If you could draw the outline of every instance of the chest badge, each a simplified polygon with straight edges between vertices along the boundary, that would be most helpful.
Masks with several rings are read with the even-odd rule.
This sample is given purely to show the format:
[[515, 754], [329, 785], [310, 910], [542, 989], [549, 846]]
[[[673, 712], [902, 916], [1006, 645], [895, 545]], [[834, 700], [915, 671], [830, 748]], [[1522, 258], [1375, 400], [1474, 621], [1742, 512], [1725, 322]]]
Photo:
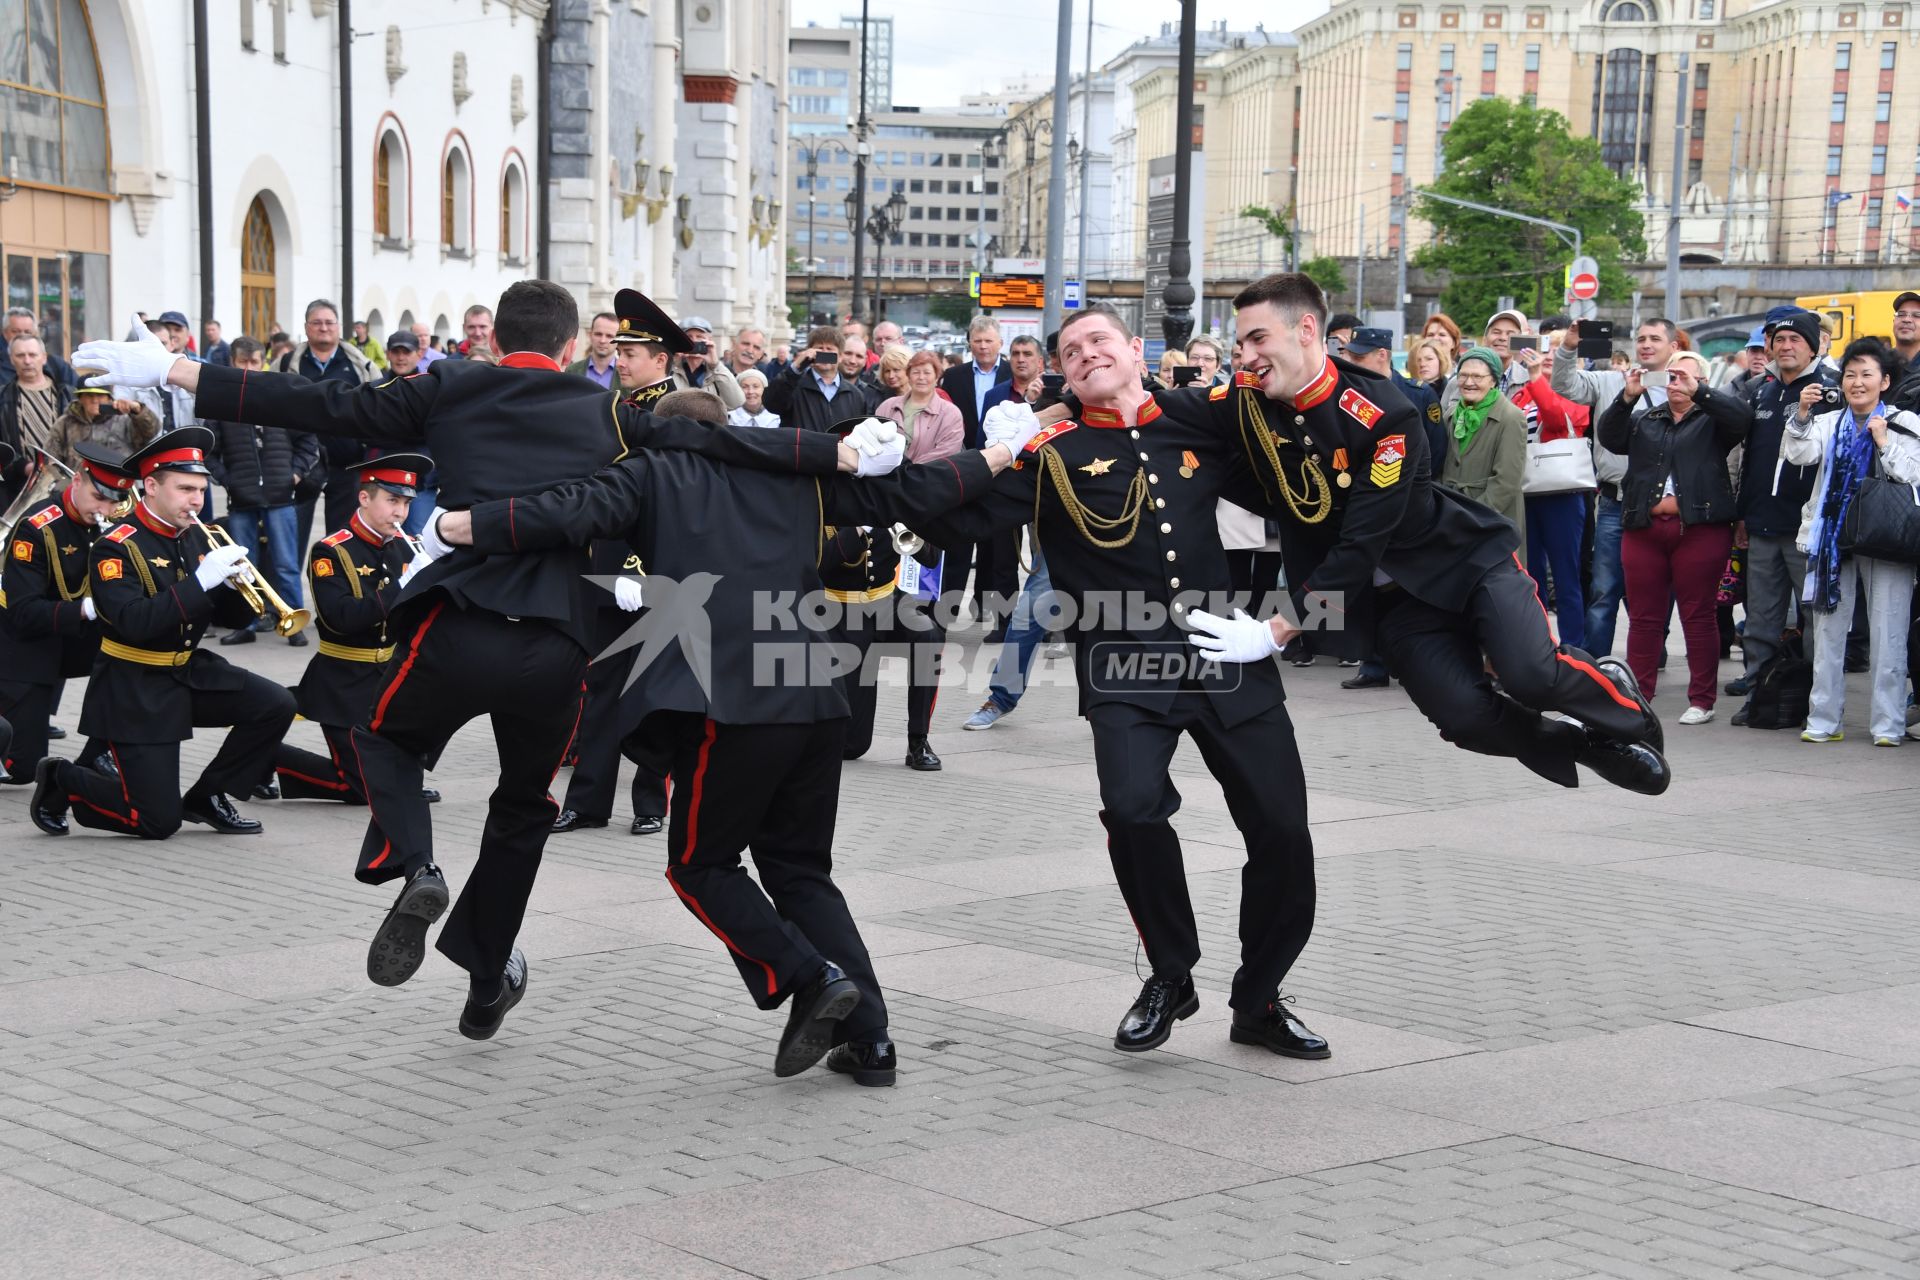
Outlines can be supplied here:
[[1100, 458], [1077, 468], [1092, 476], [1099, 476], [1107, 474], [1116, 460], [1112, 458]]
[[171, 562], [168, 558], [155, 556], [157, 557], [151, 557], [149, 562], [155, 567], [160, 568], [170, 567]]
[[1182, 451], [1182, 464], [1179, 471], [1183, 478], [1192, 478], [1200, 464], [1196, 454], [1191, 451]]
[[375, 572], [375, 566], [369, 565], [356, 565], [355, 567], [358, 574], [364, 577], [369, 576]]
[[1349, 460], [1347, 450], [1343, 448], [1339, 448], [1334, 451], [1331, 459], [1332, 465], [1336, 472], [1335, 483], [1342, 488], [1350, 487], [1352, 480], [1349, 470]]
[[71, 545], [64, 545], [60, 548], [63, 555], [70, 556], [75, 554], [78, 550], [77, 546]]

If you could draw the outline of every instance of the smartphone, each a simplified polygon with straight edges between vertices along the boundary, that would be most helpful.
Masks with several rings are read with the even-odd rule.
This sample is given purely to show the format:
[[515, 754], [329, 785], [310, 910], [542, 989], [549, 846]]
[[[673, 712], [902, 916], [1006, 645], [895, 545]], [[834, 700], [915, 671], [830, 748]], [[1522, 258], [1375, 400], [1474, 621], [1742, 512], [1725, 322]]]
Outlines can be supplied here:
[[1202, 376], [1203, 370], [1198, 365], [1182, 365], [1175, 368], [1172, 372], [1172, 385], [1177, 388], [1187, 386], [1199, 380]]
[[711, 344], [706, 342], [695, 342], [691, 344], [691, 353], [705, 355], [711, 353], [712, 349]]
[[1537, 351], [1541, 349], [1541, 339], [1539, 335], [1516, 334], [1509, 337], [1509, 351]]
[[833, 351], [816, 351], [813, 356], [811, 362], [813, 366], [821, 368], [836, 366], [840, 359]]
[[1065, 375], [1054, 373], [1043, 373], [1042, 378], [1042, 390], [1034, 403], [1036, 407], [1048, 407], [1060, 403], [1065, 387]]
[[1664, 371], [1642, 371], [1640, 378], [1643, 388], [1652, 389], [1665, 389], [1669, 383], [1669, 374]]
[[1575, 354], [1581, 359], [1607, 360], [1612, 354], [1614, 335], [1614, 322], [1601, 320], [1580, 320], [1576, 325], [1578, 340]]

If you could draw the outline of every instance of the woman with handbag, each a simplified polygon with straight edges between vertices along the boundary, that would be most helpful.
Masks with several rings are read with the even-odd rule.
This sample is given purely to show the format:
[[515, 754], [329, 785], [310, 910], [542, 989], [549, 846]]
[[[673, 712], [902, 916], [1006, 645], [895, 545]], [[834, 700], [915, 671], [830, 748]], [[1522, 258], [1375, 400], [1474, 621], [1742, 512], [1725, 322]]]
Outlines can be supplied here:
[[[1912, 545], [1915, 522], [1904, 509], [1918, 498], [1908, 486], [1920, 484], [1920, 417], [1884, 403], [1905, 363], [1878, 338], [1854, 340], [1844, 352], [1840, 389], [1844, 405], [1820, 414], [1823, 387], [1804, 388], [1796, 414], [1786, 423], [1781, 452], [1785, 463], [1819, 466], [1812, 495], [1805, 507], [1797, 542], [1808, 558], [1803, 604], [1810, 612], [1814, 670], [1804, 742], [1836, 742], [1843, 738], [1845, 640], [1855, 613], [1855, 594], [1864, 591], [1870, 638], [1871, 725], [1875, 746], [1899, 746], [1906, 729], [1906, 638], [1914, 590], [1914, 561], [1885, 558], [1889, 552], [1920, 558], [1920, 545]], [[1881, 551], [1879, 558], [1857, 549], [1866, 545]], [[1874, 519], [1884, 511], [1894, 518], [1884, 522]], [[1900, 501], [1882, 503], [1889, 493]]]
[[1524, 487], [1526, 519], [1526, 567], [1543, 601], [1552, 600], [1560, 644], [1585, 649], [1586, 604], [1582, 584], [1582, 547], [1586, 531], [1588, 495], [1596, 489], [1591, 448], [1586, 441], [1592, 410], [1555, 393], [1550, 384], [1554, 353], [1520, 350], [1515, 357], [1533, 376], [1512, 395], [1527, 418], [1529, 459]]
[[[1688, 708], [1678, 720], [1684, 726], [1711, 721], [1718, 691], [1717, 593], [1733, 541], [1736, 501], [1727, 456], [1748, 437], [1754, 412], [1744, 400], [1708, 388], [1709, 365], [1699, 353], [1678, 350], [1669, 359], [1664, 374], [1629, 368], [1620, 395], [1604, 410], [1597, 433], [1601, 447], [1628, 456], [1627, 472], [1620, 486], [1623, 528], [1622, 561], [1629, 622], [1628, 664], [1645, 697], [1653, 698], [1670, 609], [1678, 603], [1689, 669]], [[1664, 377], [1668, 400], [1635, 420], [1634, 409], [1651, 379]]]

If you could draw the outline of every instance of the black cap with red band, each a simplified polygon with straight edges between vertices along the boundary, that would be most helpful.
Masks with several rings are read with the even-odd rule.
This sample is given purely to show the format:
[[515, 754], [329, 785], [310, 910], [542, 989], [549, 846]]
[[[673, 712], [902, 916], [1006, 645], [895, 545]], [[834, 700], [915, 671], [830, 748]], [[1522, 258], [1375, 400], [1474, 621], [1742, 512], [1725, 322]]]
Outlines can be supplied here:
[[74, 444], [74, 450], [81, 463], [81, 472], [105, 496], [125, 495], [131, 491], [135, 477], [128, 465], [128, 455], [122, 450], [89, 442]]
[[416, 497], [419, 483], [435, 465], [428, 455], [417, 453], [391, 453], [360, 463], [356, 468], [358, 485], [376, 484], [399, 497], [410, 499]]
[[199, 426], [182, 426], [157, 436], [144, 447], [128, 455], [123, 465], [143, 480], [162, 470], [204, 475], [211, 474], [205, 460], [216, 441], [211, 429]]

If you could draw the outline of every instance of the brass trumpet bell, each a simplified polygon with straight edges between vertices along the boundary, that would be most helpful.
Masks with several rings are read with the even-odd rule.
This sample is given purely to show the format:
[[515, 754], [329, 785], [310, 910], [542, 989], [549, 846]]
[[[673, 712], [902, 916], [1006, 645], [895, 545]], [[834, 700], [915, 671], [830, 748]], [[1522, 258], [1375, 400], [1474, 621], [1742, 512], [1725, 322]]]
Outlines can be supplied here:
[[[272, 614], [274, 632], [284, 638], [302, 632], [312, 621], [312, 611], [291, 606], [253, 569], [249, 561], [252, 578], [234, 585], [253, 612], [264, 618]], [[234, 544], [232, 537], [219, 525], [208, 525], [195, 518], [194, 522], [208, 538], [209, 548]]]

